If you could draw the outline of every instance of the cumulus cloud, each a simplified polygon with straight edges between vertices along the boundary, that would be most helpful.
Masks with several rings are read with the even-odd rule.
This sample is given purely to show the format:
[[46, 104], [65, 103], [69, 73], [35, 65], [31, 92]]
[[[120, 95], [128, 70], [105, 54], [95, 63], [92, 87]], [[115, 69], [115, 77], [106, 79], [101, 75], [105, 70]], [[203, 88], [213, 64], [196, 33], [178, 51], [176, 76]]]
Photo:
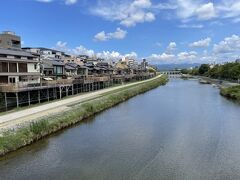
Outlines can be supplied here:
[[198, 19], [203, 20], [208, 20], [213, 18], [217, 16], [216, 13], [215, 7], [214, 7], [213, 3], [209, 2], [211, 3], [204, 4], [200, 6], [200, 7], [196, 9], [196, 14], [198, 18]]
[[175, 50], [177, 46], [176, 42], [170, 42], [167, 48], [167, 52], [171, 52]]
[[190, 0], [177, 0], [177, 14], [180, 19], [184, 19], [187, 20], [191, 18], [196, 18], [199, 20], [208, 20], [213, 18], [217, 16], [215, 7], [213, 3], [212, 2], [206, 3], [202, 3], [198, 0], [196, 1]]
[[163, 53], [161, 54], [153, 54], [146, 59], [148, 59], [152, 61], [169, 61], [174, 60], [175, 56], [176, 55], [172, 54]]
[[235, 19], [238, 19], [240, 15], [240, 1], [238, 0], [226, 0], [222, 1], [223, 3], [218, 6], [218, 8], [222, 13], [225, 18], [233, 18], [233, 21], [238, 21]]
[[150, 9], [152, 5], [151, 0], [133, 0], [132, 2], [126, 1], [111, 1], [105, 2], [107, 1], [99, 0], [98, 5], [90, 10], [92, 14], [94, 14], [102, 17], [108, 20], [113, 21], [119, 21], [121, 25], [128, 27], [134, 26], [139, 23], [147, 22], [151, 22], [155, 20], [155, 15], [150, 10]]
[[178, 54], [177, 56], [179, 60], [193, 60], [197, 58], [197, 52], [193, 51], [189, 51], [191, 52], [182, 52], [178, 53]]
[[189, 47], [196, 48], [200, 48], [209, 47], [209, 46], [211, 42], [211, 38], [208, 37], [208, 38], [197, 41], [189, 44]]
[[131, 52], [126, 54], [122, 54], [116, 51], [109, 51], [95, 52], [94, 50], [90, 49], [87, 48], [81, 45], [74, 48], [68, 48], [67, 43], [68, 42], [58, 41], [54, 47], [52, 48], [54, 49], [65, 52], [65, 53], [75, 55], [86, 55], [91, 56], [89, 57], [95, 56], [99, 58], [103, 58], [107, 60], [118, 60], [124, 57], [127, 57], [137, 59], [138, 57], [137, 53], [135, 52]]
[[191, 52], [181, 52], [176, 55], [174, 54], [163, 52], [165, 53], [157, 54], [153, 54], [146, 58], [152, 62], [159, 63], [176, 63], [187, 62], [192, 61], [197, 59], [198, 55], [198, 53], [194, 51], [189, 51]]
[[119, 39], [117, 40], [124, 39], [126, 37], [127, 33], [127, 31], [120, 29], [122, 28], [117, 28], [115, 32], [107, 33], [104, 32], [106, 31], [102, 31], [98, 33], [94, 36], [94, 39], [98, 41], [106, 41], [112, 39]]
[[237, 35], [232, 35], [232, 36], [224, 38], [225, 39], [217, 44], [214, 44], [213, 51], [216, 54], [222, 54], [226, 53], [239, 52], [240, 50], [240, 37]]

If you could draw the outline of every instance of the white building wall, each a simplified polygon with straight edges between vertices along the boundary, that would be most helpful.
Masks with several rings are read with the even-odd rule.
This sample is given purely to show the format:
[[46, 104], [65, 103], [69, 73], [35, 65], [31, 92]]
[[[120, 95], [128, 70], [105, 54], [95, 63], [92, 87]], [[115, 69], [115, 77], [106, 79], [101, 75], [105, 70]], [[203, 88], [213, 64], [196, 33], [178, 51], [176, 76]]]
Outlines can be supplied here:
[[35, 64], [37, 63], [29, 63], [27, 64], [28, 72], [40, 72], [38, 68], [35, 69]]

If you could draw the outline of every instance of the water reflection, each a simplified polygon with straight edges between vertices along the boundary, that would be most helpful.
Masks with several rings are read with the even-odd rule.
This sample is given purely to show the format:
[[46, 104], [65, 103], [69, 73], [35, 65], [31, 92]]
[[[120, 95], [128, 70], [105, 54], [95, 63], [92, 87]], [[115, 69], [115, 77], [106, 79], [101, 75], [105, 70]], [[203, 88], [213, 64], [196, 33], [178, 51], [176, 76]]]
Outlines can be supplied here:
[[0, 161], [0, 179], [105, 179], [224, 179], [240, 179], [240, 112], [239, 110], [240, 106], [229, 101], [220, 96], [218, 89], [214, 88], [209, 85], [201, 85], [194, 81], [173, 80], [167, 85], [138, 96], [132, 99], [83, 122], [69, 129], [63, 131], [11, 155], [6, 157]]

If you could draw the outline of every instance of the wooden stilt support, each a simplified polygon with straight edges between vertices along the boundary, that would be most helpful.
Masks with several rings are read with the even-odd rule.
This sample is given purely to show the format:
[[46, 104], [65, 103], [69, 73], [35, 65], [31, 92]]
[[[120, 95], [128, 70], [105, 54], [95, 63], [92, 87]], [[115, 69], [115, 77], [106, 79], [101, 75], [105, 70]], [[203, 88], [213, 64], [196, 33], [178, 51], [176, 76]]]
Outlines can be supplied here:
[[60, 96], [60, 99], [62, 99], [62, 90], [61, 86], [59, 86], [59, 90], [60, 94], [59, 92]]
[[56, 99], [57, 99], [57, 93], [56, 86], [53, 90], [53, 98]]
[[6, 112], [8, 110], [8, 106], [7, 97], [7, 93], [5, 91], [4, 95], [5, 101], [5, 106]]
[[40, 90], [38, 90], [38, 102], [41, 103], [41, 97]]
[[74, 95], [74, 85], [72, 85], [72, 95]]
[[31, 104], [31, 100], [30, 91], [28, 91], [28, 103], [29, 107]]
[[16, 98], [17, 108], [19, 107], [19, 100], [18, 93], [18, 92], [14, 94], [16, 94]]
[[47, 94], [48, 102], [50, 98], [49, 97], [49, 88], [47, 88]]

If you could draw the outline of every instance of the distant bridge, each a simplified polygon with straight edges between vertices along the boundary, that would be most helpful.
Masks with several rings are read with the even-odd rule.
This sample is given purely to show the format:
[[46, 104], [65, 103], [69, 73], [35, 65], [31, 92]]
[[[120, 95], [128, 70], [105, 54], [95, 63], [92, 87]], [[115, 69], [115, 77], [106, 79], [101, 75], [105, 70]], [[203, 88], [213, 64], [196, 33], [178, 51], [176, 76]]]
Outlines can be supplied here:
[[160, 71], [161, 75], [162, 74], [168, 75], [169, 78], [178, 78], [182, 77], [182, 75], [181, 71], [177, 70], [170, 70], [168, 71]]

